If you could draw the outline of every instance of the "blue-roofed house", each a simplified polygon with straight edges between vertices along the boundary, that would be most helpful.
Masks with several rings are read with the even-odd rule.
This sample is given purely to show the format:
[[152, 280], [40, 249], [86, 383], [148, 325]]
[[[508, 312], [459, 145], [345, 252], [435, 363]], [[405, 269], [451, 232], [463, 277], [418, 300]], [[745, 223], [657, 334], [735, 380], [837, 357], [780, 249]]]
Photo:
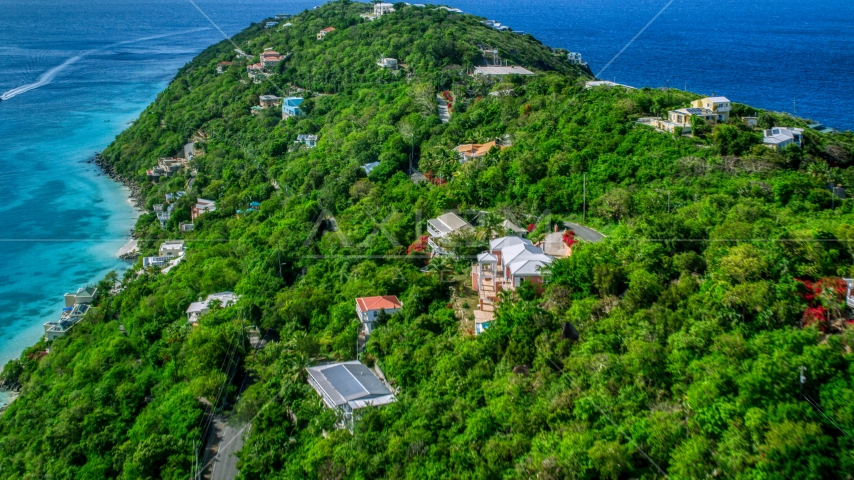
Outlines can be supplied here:
[[290, 117], [299, 116], [303, 116], [303, 111], [299, 108], [305, 99], [298, 97], [288, 97], [283, 99], [282, 100], [282, 118], [285, 119]]

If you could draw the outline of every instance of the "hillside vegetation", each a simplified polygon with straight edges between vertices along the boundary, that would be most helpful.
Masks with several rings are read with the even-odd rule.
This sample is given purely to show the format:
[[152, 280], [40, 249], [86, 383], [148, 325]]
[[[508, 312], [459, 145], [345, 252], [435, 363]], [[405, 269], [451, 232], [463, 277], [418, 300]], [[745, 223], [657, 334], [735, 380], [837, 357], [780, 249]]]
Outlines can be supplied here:
[[[677, 90], [584, 88], [589, 73], [532, 38], [485, 27], [476, 17], [398, 4], [396, 12], [368, 23], [359, 17], [370, 5], [337, 1], [293, 17], [291, 27], [255, 25], [233, 38], [238, 48], [255, 57], [270, 47], [287, 56], [266, 81], [253, 83], [230, 41], [212, 46], [183, 68], [156, 101], [103, 154], [115, 170], [143, 186], [149, 208], [169, 193], [186, 189], [188, 171], [151, 184], [144, 171], [196, 141], [194, 187], [180, 200], [164, 230], [153, 213], [142, 214], [136, 228], [144, 254], [152, 255], [163, 240], [184, 238], [189, 248], [185, 259], [167, 274], [137, 264], [121, 280], [112, 275], [97, 285], [103, 294], [94, 310], [64, 338], [35, 345], [2, 371], [5, 381], [22, 385], [22, 394], [0, 418], [0, 478], [104, 479], [189, 478], [212, 409], [251, 424], [240, 457], [240, 478], [584, 478], [849, 478], [854, 468], [854, 336], [840, 278], [854, 274], [854, 201], [833, 197], [827, 183], [854, 187], [854, 135], [807, 132], [806, 146], [777, 153], [762, 145], [762, 133], [735, 121], [679, 138], [634, 122], [638, 117], [663, 114], [702, 96]], [[532, 228], [535, 240], [565, 222], [585, 222], [609, 235], [603, 242], [576, 245], [572, 256], [552, 264], [542, 296], [525, 286], [503, 300], [491, 329], [475, 338], [466, 311], [471, 255], [485, 249], [487, 234], [465, 239], [453, 261], [458, 281], [422, 271], [429, 260], [414, 248], [428, 219], [455, 208], [469, 218], [484, 210]], [[323, 360], [355, 360], [358, 330], [355, 297], [397, 294], [405, 307], [375, 330], [359, 359], [379, 366], [398, 391], [396, 403], [366, 412], [351, 432], [334, 429], [335, 417], [306, 382], [305, 367]], [[477, 45], [498, 48], [500, 57], [537, 73], [492, 80], [465, 74], [484, 61]], [[221, 290], [243, 296], [235, 306], [213, 310], [191, 328], [184, 313], [189, 303]], [[262, 94], [305, 96], [303, 116], [283, 120], [277, 107], [250, 114]], [[461, 165], [451, 147], [497, 139], [513, 146]], [[215, 199], [218, 209], [196, 220], [193, 232], [179, 232], [197, 198]], [[805, 126], [805, 120], [761, 111], [761, 125]], [[444, 125], [436, 113], [436, 97], [444, 92], [453, 99], [451, 121]], [[375, 65], [380, 56], [397, 58], [404, 65], [396, 74]], [[312, 150], [295, 143], [298, 134], [317, 134], [319, 143]], [[262, 350], [251, 348], [251, 331], [270, 340]], [[413, 182], [410, 161], [434, 181]], [[320, 42], [315, 34], [330, 25], [337, 29]], [[219, 76], [215, 70], [221, 61], [235, 61]], [[736, 116], [757, 110], [736, 104]], [[369, 177], [360, 167], [379, 161]], [[117, 280], [123, 290], [107, 294]]]

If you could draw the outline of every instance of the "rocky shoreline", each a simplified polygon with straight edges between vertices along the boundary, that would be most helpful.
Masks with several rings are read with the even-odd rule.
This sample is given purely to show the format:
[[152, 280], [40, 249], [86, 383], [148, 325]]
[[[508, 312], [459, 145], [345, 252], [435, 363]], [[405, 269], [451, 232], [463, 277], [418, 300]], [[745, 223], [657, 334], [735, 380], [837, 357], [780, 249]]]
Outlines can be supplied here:
[[120, 183], [129, 189], [130, 193], [129, 197], [132, 204], [137, 208], [144, 211], [145, 209], [145, 197], [140, 186], [135, 182], [124, 177], [117, 173], [111, 165], [102, 157], [101, 153], [96, 153], [90, 161], [96, 164], [101, 169], [104, 174], [114, 181]]

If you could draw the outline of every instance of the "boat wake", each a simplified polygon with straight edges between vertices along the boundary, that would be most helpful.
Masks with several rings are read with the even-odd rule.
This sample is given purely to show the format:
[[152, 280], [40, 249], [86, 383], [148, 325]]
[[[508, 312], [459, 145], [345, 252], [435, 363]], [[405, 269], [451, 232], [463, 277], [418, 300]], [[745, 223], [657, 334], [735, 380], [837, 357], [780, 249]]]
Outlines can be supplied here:
[[17, 87], [0, 94], [0, 101], [5, 101], [27, 92], [41, 87], [50, 84], [57, 75], [67, 68], [87, 55], [119, 46], [143, 42], [176, 35], [196, 32], [210, 29], [208, 27], [189, 30], [125, 41], [96, 49], [90, 50], [76, 55], [66, 60], [61, 64], [50, 69], [41, 74], [35, 82]]

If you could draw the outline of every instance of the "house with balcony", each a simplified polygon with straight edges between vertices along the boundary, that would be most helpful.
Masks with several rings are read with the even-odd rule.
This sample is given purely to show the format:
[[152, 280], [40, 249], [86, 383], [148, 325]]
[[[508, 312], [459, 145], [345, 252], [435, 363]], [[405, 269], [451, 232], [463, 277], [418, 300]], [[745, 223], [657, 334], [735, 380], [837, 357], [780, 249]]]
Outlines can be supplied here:
[[398, 59], [382, 57], [377, 63], [377, 65], [385, 69], [397, 70], [398, 66]]
[[218, 302], [221, 309], [235, 304], [240, 298], [240, 296], [228, 291], [208, 295], [203, 301], [194, 302], [190, 304], [186, 311], [189, 324], [197, 324], [200, 317], [209, 312], [214, 303]]
[[453, 212], [449, 212], [433, 219], [427, 220], [427, 230], [429, 235], [428, 242], [432, 255], [445, 255], [450, 253], [441, 246], [442, 240], [455, 233], [473, 229], [473, 226]]
[[803, 135], [804, 129], [800, 128], [775, 127], [763, 131], [763, 143], [764, 145], [777, 151], [781, 151], [793, 144], [802, 149], [804, 139]]
[[296, 117], [304, 115], [300, 107], [305, 99], [298, 97], [287, 97], [282, 100], [282, 118], [286, 119], [290, 117]]
[[153, 210], [162, 228], [166, 228], [166, 224], [171, 217], [171, 215], [174, 209], [174, 204], [170, 204], [166, 205], [162, 204], [153, 204]]
[[336, 30], [334, 27], [329, 27], [322, 29], [317, 35], [317, 39], [318, 41], [322, 40], [330, 33]]
[[358, 361], [348, 361], [310, 367], [306, 368], [308, 382], [321, 398], [326, 407], [337, 412], [339, 419], [335, 427], [353, 431], [355, 421], [358, 417], [358, 410], [370, 407], [377, 407], [395, 402], [396, 398], [392, 392], [374, 372]]
[[296, 143], [300, 143], [304, 145], [308, 148], [316, 148], [318, 140], [318, 135], [306, 134], [300, 134], [297, 138]]
[[152, 256], [150, 257], [143, 257], [142, 265], [143, 269], [154, 268], [162, 268], [167, 265], [171, 258], [166, 256]]
[[214, 211], [216, 210], [215, 201], [199, 198], [196, 203], [191, 209], [191, 220], [193, 221], [201, 215], [205, 213]]
[[269, 21], [265, 23], [265, 29], [269, 29], [278, 26], [279, 22], [273, 21]]
[[382, 311], [391, 316], [402, 309], [402, 304], [396, 296], [377, 296], [375, 297], [362, 297], [356, 299], [356, 312], [361, 324], [366, 335], [370, 335], [374, 328], [374, 324]]
[[656, 119], [650, 119], [648, 124], [661, 131], [673, 133], [680, 129], [684, 132], [690, 132], [692, 127], [692, 119], [695, 117], [703, 120], [710, 125], [715, 125], [717, 122], [718, 114], [711, 110], [704, 108], [697, 108], [692, 107], [688, 108], [673, 110], [668, 112], [668, 117], [666, 120]]
[[543, 269], [554, 261], [553, 257], [547, 254], [539, 247], [534, 245], [530, 240], [515, 236], [506, 236], [489, 241], [489, 250], [478, 255], [476, 261], [472, 266], [472, 288], [478, 292], [479, 298], [479, 311], [493, 311], [500, 292], [514, 290], [525, 281], [532, 283], [539, 288], [543, 283]]
[[716, 123], [729, 122], [730, 114], [732, 107], [731, 103], [728, 98], [720, 96], [715, 96], [713, 97], [708, 97], [694, 101], [690, 104], [694, 108], [703, 108], [711, 111], [717, 114]]

